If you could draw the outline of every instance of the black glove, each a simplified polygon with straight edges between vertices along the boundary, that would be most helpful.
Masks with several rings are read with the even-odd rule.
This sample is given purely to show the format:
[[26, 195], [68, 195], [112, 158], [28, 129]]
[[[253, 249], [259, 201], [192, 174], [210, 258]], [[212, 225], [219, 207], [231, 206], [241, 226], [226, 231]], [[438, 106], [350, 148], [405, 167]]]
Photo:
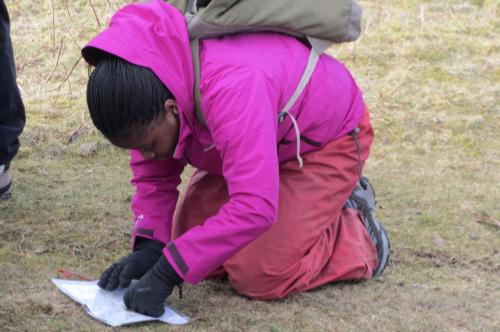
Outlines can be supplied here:
[[150, 270], [138, 281], [130, 286], [124, 295], [124, 302], [127, 308], [143, 314], [155, 317], [160, 317], [165, 312], [164, 303], [166, 299], [172, 292], [175, 285], [180, 285], [182, 280], [164, 256], [162, 255], [154, 267]]
[[102, 273], [98, 285], [102, 288], [111, 291], [115, 290], [118, 287], [128, 287], [130, 284], [132, 279], [140, 279], [147, 271], [151, 269], [162, 255], [162, 251], [164, 244], [158, 241], [144, 238], [137, 238], [134, 251], [127, 256], [122, 258], [119, 262], [113, 264], [106, 270]]

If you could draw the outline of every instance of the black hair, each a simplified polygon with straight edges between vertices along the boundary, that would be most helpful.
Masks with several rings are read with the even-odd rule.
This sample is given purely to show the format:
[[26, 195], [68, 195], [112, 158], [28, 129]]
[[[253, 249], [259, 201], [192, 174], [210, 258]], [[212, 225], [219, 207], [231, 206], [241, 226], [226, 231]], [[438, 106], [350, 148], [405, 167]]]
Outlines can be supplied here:
[[111, 55], [104, 55], [98, 62], [95, 69], [90, 75], [87, 87], [87, 103], [93, 123], [101, 133], [109, 139], [128, 137], [133, 133], [145, 129], [164, 112], [164, 102], [168, 99], [174, 99], [171, 93], [159, 79], [150, 69], [133, 64]]

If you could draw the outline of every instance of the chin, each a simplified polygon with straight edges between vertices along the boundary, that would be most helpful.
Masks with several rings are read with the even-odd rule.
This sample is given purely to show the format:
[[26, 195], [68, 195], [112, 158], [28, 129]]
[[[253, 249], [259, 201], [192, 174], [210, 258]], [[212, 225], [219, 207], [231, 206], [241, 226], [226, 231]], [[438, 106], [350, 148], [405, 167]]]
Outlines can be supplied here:
[[155, 158], [155, 160], [165, 160], [170, 158], [173, 157], [173, 153], [165, 153], [167, 154], [157, 155]]

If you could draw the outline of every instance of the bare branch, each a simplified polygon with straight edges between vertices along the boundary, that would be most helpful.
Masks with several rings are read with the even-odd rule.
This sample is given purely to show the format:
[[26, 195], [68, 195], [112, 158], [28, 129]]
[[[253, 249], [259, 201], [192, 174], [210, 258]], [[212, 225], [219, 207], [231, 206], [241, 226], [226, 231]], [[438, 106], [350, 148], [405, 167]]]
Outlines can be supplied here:
[[72, 19], [72, 18], [71, 14], [69, 10], [68, 1], [66, 0], [64, 1], [65, 5], [66, 11], [70, 19]]
[[[73, 43], [74, 43], [78, 50], [80, 50], [82, 48], [78, 43], [76, 39], [72, 33], [70, 27], [67, 27], [64, 31], [69, 37]], [[62, 25], [64, 25], [63, 21], [59, 18], [58, 19], [59, 23]]]
[[97, 22], [99, 27], [103, 27], [102, 26], [96, 11], [93, 5], [91, 0], [88, 0], [89, 3], [91, 7]]
[[81, 54], [80, 56], [71, 69], [69, 73], [65, 79], [59, 86], [59, 88], [63, 86], [62, 85], [68, 81], [74, 70], [77, 66], [82, 58]]
[[64, 42], [64, 39], [61, 39], [61, 41], [59, 49], [56, 60], [55, 64], [53, 68], [45, 80], [45, 83], [49, 82], [58, 65], [62, 51]]
[[56, 46], [56, 42], [55, 25], [55, 10], [53, 0], [48, 0], [50, 8], [51, 6], [52, 18], [52, 34], [53, 48], [57, 47]]
[[114, 10], [114, 8], [109, 0], [106, 0], [107, 3], [111, 10]]
[[421, 4], [420, 7], [420, 17], [421, 25], [424, 25], [425, 23], [425, 17], [424, 4]]
[[54, 97], [53, 108], [56, 105], [59, 97], [60, 90], [65, 83], [68, 82], [70, 93], [72, 93], [71, 89], [71, 85], [69, 79], [72, 74], [74, 70], [77, 66], [82, 58], [81, 54], [80, 56], [73, 66], [65, 79], [59, 85], [57, 89], [57, 93], [55, 99]]

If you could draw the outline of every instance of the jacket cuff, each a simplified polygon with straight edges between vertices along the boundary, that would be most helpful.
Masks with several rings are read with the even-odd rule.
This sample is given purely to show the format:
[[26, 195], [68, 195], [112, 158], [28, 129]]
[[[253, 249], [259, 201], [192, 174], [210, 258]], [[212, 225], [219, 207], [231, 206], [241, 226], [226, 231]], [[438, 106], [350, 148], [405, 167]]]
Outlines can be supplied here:
[[[135, 246], [138, 237], [153, 240], [158, 241], [164, 244], [169, 243], [171, 234], [170, 231], [170, 227], [165, 227], [165, 222], [159, 220], [147, 218], [140, 214], [136, 219], [132, 232], [131, 236], [131, 240], [132, 250]], [[157, 227], [161, 225], [162, 227]]]
[[179, 277], [189, 283], [194, 284], [198, 283], [198, 280], [194, 280], [189, 278], [188, 271], [189, 273], [189, 268], [184, 259], [178, 250], [174, 242], [169, 242], [163, 250], [163, 253], [166, 258]]

